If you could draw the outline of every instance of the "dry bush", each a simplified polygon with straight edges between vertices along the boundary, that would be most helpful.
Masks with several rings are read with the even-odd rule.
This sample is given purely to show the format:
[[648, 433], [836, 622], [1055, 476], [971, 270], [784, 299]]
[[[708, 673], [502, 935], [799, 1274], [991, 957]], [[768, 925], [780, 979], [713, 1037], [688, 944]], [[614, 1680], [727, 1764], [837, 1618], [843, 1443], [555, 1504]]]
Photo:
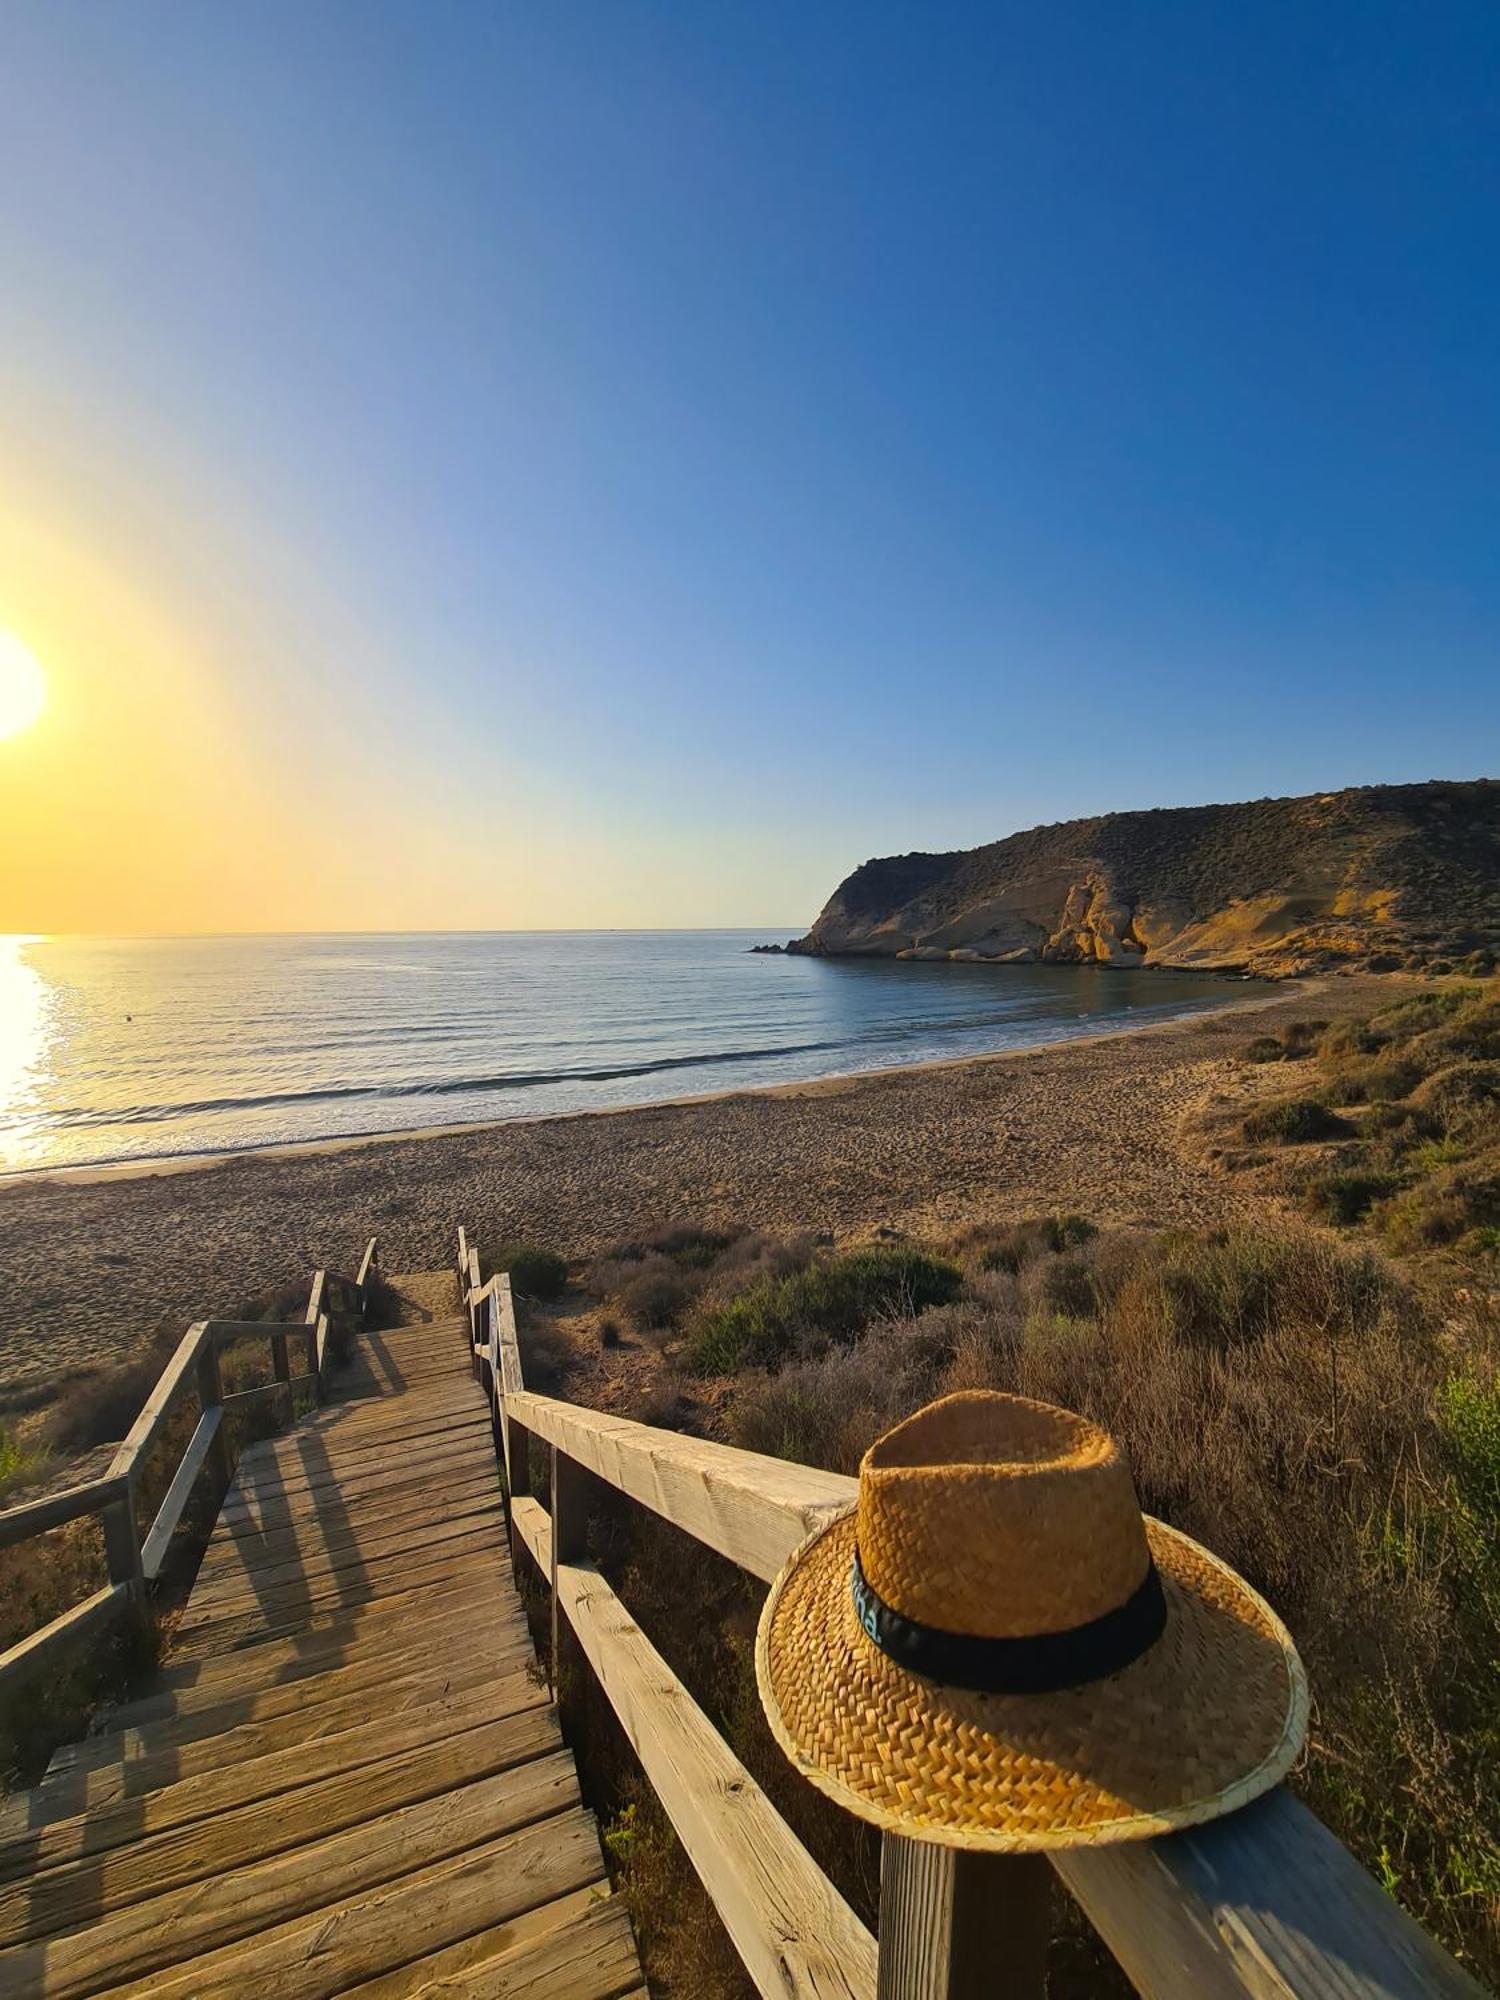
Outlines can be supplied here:
[[1489, 1773], [1500, 1713], [1491, 1667], [1500, 1632], [1500, 1400], [1490, 1371], [1467, 1396], [1468, 1500], [1458, 1500], [1452, 1382], [1456, 1355], [1494, 1353], [1494, 1334], [1455, 1336], [1390, 1265], [1312, 1233], [1240, 1230], [1203, 1235], [1110, 1233], [1081, 1248], [1026, 1261], [1019, 1278], [996, 1274], [955, 1304], [872, 1332], [858, 1345], [741, 1382], [726, 1418], [734, 1443], [852, 1473], [874, 1436], [932, 1396], [960, 1388], [1010, 1389], [1082, 1411], [1109, 1427], [1129, 1454], [1144, 1507], [1200, 1538], [1261, 1588], [1290, 1624], [1308, 1665], [1316, 1703], [1310, 1750], [1296, 1781], [1320, 1813], [1423, 1921], [1492, 1974], [1500, 1965], [1500, 1831]]

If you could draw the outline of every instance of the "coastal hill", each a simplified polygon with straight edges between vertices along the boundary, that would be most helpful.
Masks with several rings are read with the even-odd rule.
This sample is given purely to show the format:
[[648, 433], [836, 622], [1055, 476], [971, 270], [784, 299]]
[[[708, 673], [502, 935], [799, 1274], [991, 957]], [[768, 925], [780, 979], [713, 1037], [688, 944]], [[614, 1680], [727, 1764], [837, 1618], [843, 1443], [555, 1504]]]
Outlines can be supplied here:
[[807, 936], [786, 947], [795, 953], [1169, 966], [1278, 975], [1353, 967], [1382, 970], [1456, 963], [1500, 950], [1500, 780], [1356, 788], [1314, 796], [1110, 814], [1040, 827], [965, 852], [908, 854], [865, 862], [838, 887]]

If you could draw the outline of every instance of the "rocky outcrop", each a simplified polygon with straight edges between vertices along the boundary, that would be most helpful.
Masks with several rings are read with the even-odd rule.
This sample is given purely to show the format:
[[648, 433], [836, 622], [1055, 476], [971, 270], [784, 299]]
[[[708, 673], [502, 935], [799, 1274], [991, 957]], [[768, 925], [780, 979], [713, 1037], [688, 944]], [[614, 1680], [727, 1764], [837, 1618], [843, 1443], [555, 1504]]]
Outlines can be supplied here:
[[1500, 781], [1480, 781], [1355, 789], [1303, 798], [1113, 814], [1037, 828], [973, 850], [947, 854], [918, 853], [866, 862], [841, 884], [808, 934], [787, 949], [812, 954], [872, 954], [911, 958], [1184, 967], [1278, 975], [1344, 967], [1454, 963], [1500, 951]]

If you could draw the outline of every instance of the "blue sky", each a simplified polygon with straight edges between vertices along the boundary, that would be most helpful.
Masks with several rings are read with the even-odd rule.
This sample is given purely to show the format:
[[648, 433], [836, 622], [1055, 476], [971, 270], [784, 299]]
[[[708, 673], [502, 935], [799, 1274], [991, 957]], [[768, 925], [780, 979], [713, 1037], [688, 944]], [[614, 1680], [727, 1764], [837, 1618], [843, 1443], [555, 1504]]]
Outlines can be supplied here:
[[[1491, 6], [894, 6], [173, 4], [5, 4], [0, 15], [0, 439], [48, 526], [173, 625], [271, 790], [292, 805], [360, 722], [364, 799], [415, 800], [478, 884], [461, 908], [404, 880], [401, 837], [368, 921], [798, 922], [868, 853], [964, 843], [1083, 812], [1497, 770], [1500, 670], [1500, 14]], [[0, 549], [0, 625], [25, 626], [27, 569]], [[289, 921], [335, 914], [289, 894]]]

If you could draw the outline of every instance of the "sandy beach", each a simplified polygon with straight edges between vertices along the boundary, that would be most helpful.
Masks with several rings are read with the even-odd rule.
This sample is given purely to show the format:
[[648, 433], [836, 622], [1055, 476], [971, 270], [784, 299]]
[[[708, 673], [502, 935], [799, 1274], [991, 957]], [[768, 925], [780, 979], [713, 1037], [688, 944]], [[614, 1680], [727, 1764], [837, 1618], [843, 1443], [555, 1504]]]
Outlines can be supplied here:
[[60, 1373], [120, 1359], [167, 1324], [242, 1313], [319, 1265], [352, 1270], [369, 1235], [378, 1234], [387, 1272], [444, 1265], [460, 1220], [487, 1245], [524, 1238], [579, 1257], [651, 1221], [737, 1222], [773, 1230], [818, 1229], [846, 1238], [883, 1225], [916, 1234], [1065, 1207], [1114, 1223], [1210, 1223], [1244, 1213], [1256, 1197], [1206, 1168], [1183, 1128], [1216, 1091], [1235, 1087], [1234, 1053], [1257, 1032], [1296, 1014], [1345, 1012], [1392, 993], [1391, 981], [1349, 978], [1300, 985], [1167, 1024], [957, 1062], [635, 1108], [222, 1158], [209, 1164], [0, 1183], [0, 1403], [35, 1394]]

